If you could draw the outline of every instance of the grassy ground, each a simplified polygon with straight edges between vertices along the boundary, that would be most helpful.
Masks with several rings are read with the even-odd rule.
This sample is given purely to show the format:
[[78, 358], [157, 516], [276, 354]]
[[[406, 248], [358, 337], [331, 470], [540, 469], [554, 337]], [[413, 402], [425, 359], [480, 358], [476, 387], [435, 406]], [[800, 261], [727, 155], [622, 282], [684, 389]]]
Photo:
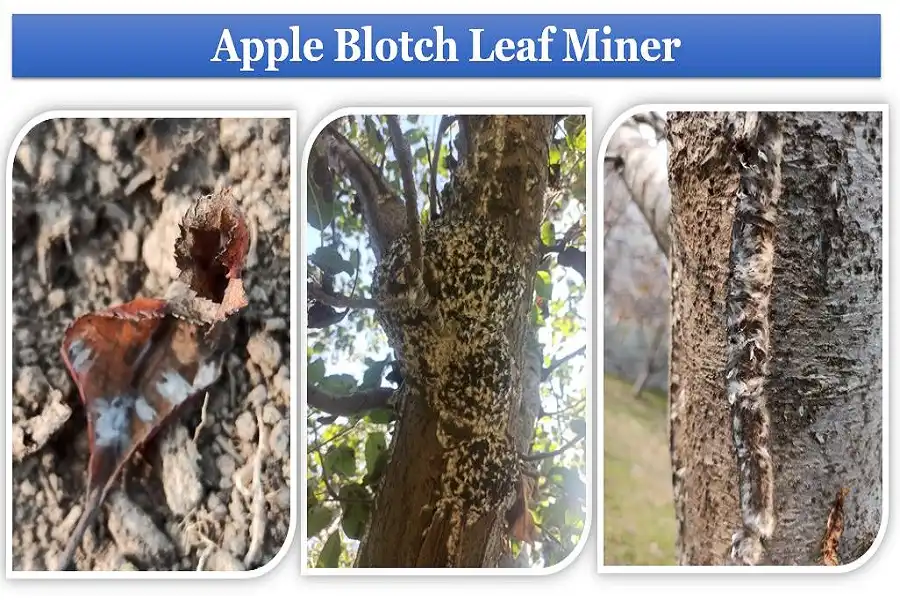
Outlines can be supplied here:
[[645, 393], [639, 398], [632, 397], [630, 384], [606, 375], [604, 397], [604, 560], [606, 565], [674, 565], [675, 527], [667, 433], [666, 398], [660, 394]]

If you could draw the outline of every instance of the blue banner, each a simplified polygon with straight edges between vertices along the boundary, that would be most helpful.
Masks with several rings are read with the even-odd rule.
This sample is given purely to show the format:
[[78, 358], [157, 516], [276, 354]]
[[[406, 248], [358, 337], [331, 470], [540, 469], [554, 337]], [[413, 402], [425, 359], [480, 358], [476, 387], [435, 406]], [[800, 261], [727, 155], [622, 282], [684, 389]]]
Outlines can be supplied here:
[[12, 15], [12, 74], [14, 78], [219, 78], [242, 77], [368, 78], [726, 78], [878, 78], [881, 74], [881, 15], [20, 15]]

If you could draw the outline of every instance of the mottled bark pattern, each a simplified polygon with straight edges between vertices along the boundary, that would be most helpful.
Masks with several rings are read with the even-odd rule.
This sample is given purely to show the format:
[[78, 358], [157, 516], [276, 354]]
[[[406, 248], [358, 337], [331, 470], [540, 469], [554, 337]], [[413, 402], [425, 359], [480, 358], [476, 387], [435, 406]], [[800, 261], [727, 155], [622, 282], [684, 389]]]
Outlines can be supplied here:
[[791, 114], [780, 117], [785, 132], [782, 203], [779, 208], [772, 316], [773, 353], [770, 384], [771, 446], [777, 462], [776, 507], [778, 526], [768, 549], [777, 565], [817, 563], [828, 517], [836, 493], [844, 486], [850, 490], [844, 502], [844, 530], [839, 549], [840, 562], [850, 563], [867, 551], [880, 528], [882, 504], [882, 317], [882, 117], [880, 113], [838, 113], [832, 114]]
[[[523, 413], [523, 369], [529, 303], [537, 260], [539, 232], [545, 191], [551, 119], [547, 117], [471, 117], [466, 120], [467, 152], [442, 215], [424, 230], [422, 290], [415, 291], [415, 281], [409, 277], [407, 235], [387, 249], [375, 275], [374, 292], [379, 305], [378, 316], [402, 364], [404, 379], [402, 417], [394, 437], [391, 460], [380, 489], [369, 530], [357, 554], [359, 567], [494, 567], [500, 559], [503, 516], [519, 478], [518, 440], [510, 435], [510, 420]], [[530, 433], [527, 426], [513, 428], [515, 434]]]
[[739, 177], [734, 163], [726, 153], [727, 127], [723, 115], [717, 118], [697, 113], [669, 113], [669, 178], [672, 195], [670, 265], [671, 306], [670, 403], [670, 447], [672, 459], [674, 495], [678, 527], [677, 548], [679, 564], [723, 565], [729, 553], [732, 533], [740, 523], [736, 464], [731, 437], [731, 419], [725, 392], [724, 365], [726, 352], [725, 297], [736, 195], [739, 188]]
[[[843, 487], [850, 489], [844, 504], [844, 531], [838, 552], [842, 563], [852, 562], [869, 548], [880, 526], [882, 501], [882, 315], [881, 292], [882, 122], [880, 113], [769, 113], [764, 115], [781, 134], [780, 194], [775, 212], [774, 272], [768, 313], [769, 349], [768, 375], [759, 390], [768, 418], [768, 439], [763, 442], [774, 467], [774, 512], [777, 524], [766, 545], [765, 564], [818, 564], [834, 495]], [[732, 532], [745, 530], [753, 499], [744, 498], [734, 453], [736, 445], [754, 441], [729, 419], [727, 317], [728, 265], [742, 170], [751, 165], [751, 159], [736, 160], [734, 138], [727, 124], [736, 117], [722, 113], [670, 113], [670, 183], [673, 195], [671, 269], [672, 284], [671, 437], [676, 506], [679, 524], [679, 562], [683, 564], [725, 564]], [[757, 471], [755, 493], [765, 492]]]

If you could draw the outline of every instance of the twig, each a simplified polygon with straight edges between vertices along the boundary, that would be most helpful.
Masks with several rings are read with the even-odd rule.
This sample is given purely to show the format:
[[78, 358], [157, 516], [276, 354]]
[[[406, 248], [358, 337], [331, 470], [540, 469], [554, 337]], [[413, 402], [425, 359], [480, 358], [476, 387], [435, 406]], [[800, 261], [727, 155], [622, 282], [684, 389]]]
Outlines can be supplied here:
[[210, 543], [208, 543], [203, 550], [198, 558], [198, 561], [196, 569], [197, 572], [201, 572], [205, 570], [204, 568], [207, 561], [214, 551], [216, 547]]
[[307, 405], [335, 416], [351, 416], [374, 409], [388, 409], [393, 407], [392, 400], [395, 390], [391, 388], [379, 388], [358, 392], [344, 396], [334, 396], [308, 383], [307, 388]]
[[78, 522], [70, 535], [69, 539], [59, 561], [57, 569], [61, 571], [67, 571], [74, 570], [74, 558], [77, 550], [88, 527], [95, 521], [99, 508], [108, 492], [108, 488], [97, 487], [90, 492], [85, 499], [85, 506]]
[[320, 442], [315, 446], [309, 449], [309, 452], [316, 452], [326, 445], [335, 441], [347, 435], [351, 432], [355, 430], [362, 421], [357, 421], [357, 422], [349, 426], [345, 429], [324, 441]]
[[[308, 297], [324, 303], [336, 308], [367, 309], [373, 309], [377, 306], [374, 300], [370, 298], [362, 297], [356, 298], [352, 295], [349, 297], [341, 295], [327, 293], [319, 286], [308, 282], [307, 287]], [[354, 294], [356, 285], [354, 282]]]
[[202, 404], [201, 411], [201, 416], [200, 421], [195, 429], [192, 437], [192, 441], [196, 444], [200, 434], [204, 427], [207, 419], [207, 409], [209, 398], [209, 394], [207, 391], [204, 396], [204, 400]]
[[553, 359], [548, 367], [544, 368], [542, 371], [542, 382], [547, 380], [554, 370], [560, 367], [576, 356], [583, 354], [586, 350], [586, 345], [583, 345], [582, 347], [560, 358]]
[[358, 198], [368, 233], [377, 259], [379, 260], [384, 250], [405, 231], [404, 204], [385, 179], [380, 168], [375, 165], [353, 144], [331, 124], [325, 128], [317, 143], [321, 145], [330, 167], [344, 177], [350, 180]]
[[529, 455], [524, 457], [524, 460], [529, 462], [543, 460], [547, 458], [551, 458], [559, 455], [573, 447], [585, 438], [585, 434], [582, 434], [567, 442], [555, 450], [547, 452]]
[[443, 115], [438, 126], [432, 151], [432, 158], [430, 166], [429, 194], [431, 205], [431, 218], [434, 218], [437, 214], [438, 195], [437, 188], [437, 175], [439, 167], [440, 155], [441, 149], [443, 145], [443, 138], [447, 130], [455, 120], [455, 116]]
[[267, 526], [266, 503], [262, 482], [262, 471], [267, 449], [267, 435], [261, 407], [256, 407], [256, 413], [258, 432], [258, 440], [257, 449], [253, 459], [252, 501], [251, 506], [250, 544], [243, 563], [249, 569], [257, 563], [261, 555]]
[[397, 161], [401, 177], [403, 190], [406, 206], [406, 216], [407, 226], [410, 236], [410, 253], [411, 263], [416, 273], [422, 274], [422, 246], [417, 201], [417, 193], [413, 169], [413, 161], [410, 148], [401, 128], [397, 116], [393, 115], [386, 117], [395, 157]]
[[[322, 474], [322, 479], [327, 492], [331, 498], [337, 501], [339, 500], [338, 494], [331, 486], [325, 464], [324, 456], [321, 451], [322, 443], [316, 447], [315, 451], [318, 456]], [[314, 425], [314, 434], [317, 439], [318, 437], [318, 427]]]

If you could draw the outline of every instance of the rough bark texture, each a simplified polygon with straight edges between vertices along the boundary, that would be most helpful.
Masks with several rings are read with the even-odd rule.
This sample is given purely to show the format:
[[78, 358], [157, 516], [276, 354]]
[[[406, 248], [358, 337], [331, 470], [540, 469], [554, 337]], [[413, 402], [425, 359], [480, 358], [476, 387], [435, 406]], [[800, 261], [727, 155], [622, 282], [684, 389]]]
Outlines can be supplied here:
[[415, 290], [415, 274], [410, 272], [408, 235], [387, 248], [376, 273], [375, 296], [379, 303], [378, 316], [401, 363], [404, 377], [400, 418], [392, 443], [392, 454], [357, 561], [358, 567], [496, 567], [503, 552], [504, 514], [518, 479], [517, 451], [525, 449], [533, 433], [540, 370], [531, 364], [528, 319], [545, 190], [551, 120], [547, 117], [471, 117], [465, 120], [466, 156], [443, 201], [444, 212], [423, 231], [422, 289]]
[[[672, 332], [670, 383], [673, 480], [679, 529], [680, 564], [726, 564], [733, 535], [747, 529], [753, 500], [740, 494], [743, 485], [752, 493], [762, 493], [766, 472], [748, 468], [740, 477], [734, 448], [746, 443], [750, 458], [771, 457], [774, 479], [774, 532], [763, 537], [764, 553], [740, 564], [819, 565], [829, 516], [842, 487], [850, 490], [843, 503], [843, 530], [836, 556], [843, 564], [854, 561], [870, 547], [880, 526], [882, 501], [882, 163], [882, 117], [880, 113], [767, 113], [763, 115], [781, 138], [776, 157], [768, 145], [765, 159], [757, 159], [736, 142], [735, 123], [749, 116], [720, 113], [669, 113], [669, 175], [672, 192], [671, 236]], [[774, 276], [761, 293], [769, 293], [765, 338], [753, 350], [767, 359], [754, 375], [764, 378], [760, 387], [749, 386], [758, 397], [746, 405], [758, 418], [731, 407], [725, 381], [736, 373], [725, 368], [729, 335], [759, 333], [759, 328], [728, 332], [726, 301], [738, 297], [727, 288], [742, 276], [731, 247], [738, 204], [746, 185], [747, 171], [779, 182], [774, 193]], [[752, 423], [763, 435], [752, 437], [742, 424]]]

